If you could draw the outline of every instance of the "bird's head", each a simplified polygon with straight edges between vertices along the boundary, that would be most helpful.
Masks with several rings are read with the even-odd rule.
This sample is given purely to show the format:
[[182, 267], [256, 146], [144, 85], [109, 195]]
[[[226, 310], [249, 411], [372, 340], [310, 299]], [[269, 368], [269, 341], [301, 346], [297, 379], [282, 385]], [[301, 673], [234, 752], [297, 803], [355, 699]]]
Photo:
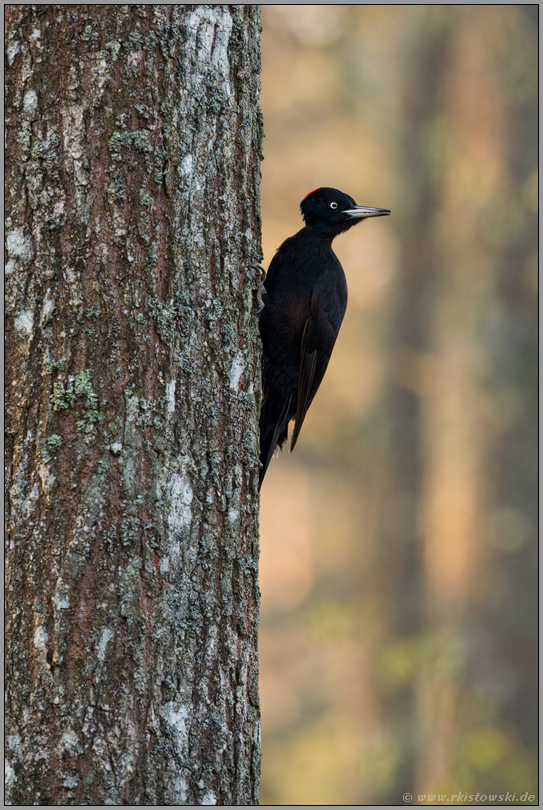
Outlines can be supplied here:
[[346, 231], [352, 226], [366, 218], [389, 215], [390, 210], [357, 205], [352, 197], [336, 189], [328, 187], [322, 187], [314, 190], [305, 196], [300, 205], [300, 209], [306, 225], [317, 232], [327, 236], [336, 236]]

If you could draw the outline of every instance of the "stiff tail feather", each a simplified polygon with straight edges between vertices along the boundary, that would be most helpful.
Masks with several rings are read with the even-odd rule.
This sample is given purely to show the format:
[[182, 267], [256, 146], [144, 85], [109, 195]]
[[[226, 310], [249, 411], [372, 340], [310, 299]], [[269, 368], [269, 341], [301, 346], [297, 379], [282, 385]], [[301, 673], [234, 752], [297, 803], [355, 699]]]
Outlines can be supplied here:
[[277, 418], [270, 418], [267, 414], [269, 409], [264, 405], [262, 412], [260, 423], [261, 437], [260, 460], [262, 464], [259, 480], [259, 491], [265, 475], [272, 457], [277, 446], [281, 447], [287, 437], [287, 433], [288, 423], [292, 416], [291, 411], [293, 396], [292, 393], [284, 402], [279, 414]]

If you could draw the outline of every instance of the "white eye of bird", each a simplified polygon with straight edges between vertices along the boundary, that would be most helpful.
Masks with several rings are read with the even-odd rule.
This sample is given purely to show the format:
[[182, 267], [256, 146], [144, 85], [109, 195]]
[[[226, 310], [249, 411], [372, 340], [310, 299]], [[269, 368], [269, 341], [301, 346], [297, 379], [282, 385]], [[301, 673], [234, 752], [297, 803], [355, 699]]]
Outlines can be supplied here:
[[332, 202], [331, 201], [330, 206], [332, 209], [337, 209], [338, 205], [336, 202]]

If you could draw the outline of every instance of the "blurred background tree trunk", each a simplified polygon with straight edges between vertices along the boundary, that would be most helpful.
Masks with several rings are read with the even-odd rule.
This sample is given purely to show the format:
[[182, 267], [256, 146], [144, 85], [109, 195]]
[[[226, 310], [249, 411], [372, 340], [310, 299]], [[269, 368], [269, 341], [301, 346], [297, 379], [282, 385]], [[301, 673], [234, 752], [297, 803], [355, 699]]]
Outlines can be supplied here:
[[259, 346], [254, 312], [257, 279], [247, 265], [261, 259], [258, 196], [262, 135], [259, 105], [259, 9], [258, 5], [7, 5], [7, 409], [7, 681], [8, 803], [15, 805], [257, 805], [260, 737], [257, 679], [258, 567], [257, 420], [259, 405]]

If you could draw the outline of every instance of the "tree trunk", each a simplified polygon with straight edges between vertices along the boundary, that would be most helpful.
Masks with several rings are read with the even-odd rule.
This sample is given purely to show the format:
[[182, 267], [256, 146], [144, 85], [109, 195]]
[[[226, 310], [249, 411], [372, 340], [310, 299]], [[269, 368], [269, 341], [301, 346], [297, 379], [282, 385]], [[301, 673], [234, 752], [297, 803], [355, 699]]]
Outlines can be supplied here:
[[258, 278], [248, 265], [260, 259], [259, 170], [262, 131], [259, 107], [259, 5], [23, 5], [7, 6], [7, 364], [8, 547], [7, 556], [8, 732], [8, 803], [15, 805], [253, 805], [258, 803], [259, 717], [257, 682], [258, 566], [257, 421], [259, 406], [259, 346], [256, 317]]

